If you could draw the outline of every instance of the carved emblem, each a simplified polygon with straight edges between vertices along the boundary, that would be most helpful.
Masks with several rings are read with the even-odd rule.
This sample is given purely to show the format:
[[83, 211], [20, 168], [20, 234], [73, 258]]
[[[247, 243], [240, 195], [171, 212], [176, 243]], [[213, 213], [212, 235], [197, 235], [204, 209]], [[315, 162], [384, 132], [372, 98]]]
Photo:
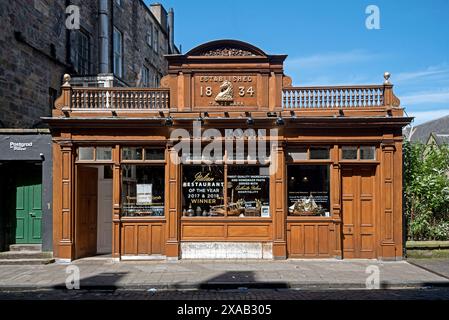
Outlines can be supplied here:
[[221, 84], [220, 89], [220, 93], [216, 96], [215, 101], [218, 102], [231, 102], [234, 100], [234, 96], [233, 87], [231, 82], [227, 80], [226, 80]]
[[202, 54], [204, 56], [255, 56], [255, 54], [249, 51], [240, 49], [232, 48], [218, 48], [220, 49], [216, 49], [208, 51]]

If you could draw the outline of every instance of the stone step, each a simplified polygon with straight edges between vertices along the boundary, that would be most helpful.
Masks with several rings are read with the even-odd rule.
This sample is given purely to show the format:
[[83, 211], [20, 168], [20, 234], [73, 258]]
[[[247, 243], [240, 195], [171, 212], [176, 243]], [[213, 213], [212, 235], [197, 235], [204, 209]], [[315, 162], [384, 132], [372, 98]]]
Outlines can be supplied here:
[[38, 252], [42, 251], [42, 245], [40, 244], [13, 244], [9, 246], [10, 251], [38, 251]]
[[26, 264], [24, 265], [35, 264], [46, 264], [54, 262], [53, 258], [52, 253], [48, 252], [23, 251], [9, 251], [7, 252], [0, 252], [0, 265], [21, 265]]
[[47, 264], [54, 263], [55, 260], [53, 258], [49, 259], [36, 259], [38, 258], [30, 259], [4, 259], [0, 258], [0, 265], [45, 265]]

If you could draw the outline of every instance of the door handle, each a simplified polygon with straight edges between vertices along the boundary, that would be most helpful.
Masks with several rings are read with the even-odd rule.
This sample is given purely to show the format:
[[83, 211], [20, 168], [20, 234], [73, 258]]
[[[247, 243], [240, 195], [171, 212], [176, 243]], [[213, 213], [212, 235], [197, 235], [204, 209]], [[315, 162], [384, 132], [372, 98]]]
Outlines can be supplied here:
[[29, 212], [29, 214], [31, 217], [35, 217], [35, 214], [33, 212]]

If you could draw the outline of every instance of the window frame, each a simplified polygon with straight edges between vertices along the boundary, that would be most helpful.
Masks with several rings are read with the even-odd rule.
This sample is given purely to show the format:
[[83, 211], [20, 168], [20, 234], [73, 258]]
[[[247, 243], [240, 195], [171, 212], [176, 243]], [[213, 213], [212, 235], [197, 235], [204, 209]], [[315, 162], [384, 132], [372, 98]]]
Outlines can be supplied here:
[[[325, 144], [327, 145], [318, 145], [315, 144], [311, 145], [292, 145], [288, 146], [285, 150], [286, 150], [285, 157], [286, 155], [286, 164], [304, 164], [308, 163], [321, 164], [330, 164], [333, 162], [332, 159], [331, 150], [333, 149], [333, 145]], [[311, 149], [313, 149], [314, 148], [324, 148], [328, 149], [329, 155], [327, 159], [312, 159], [311, 156]], [[306, 159], [300, 159], [296, 160], [292, 158], [291, 160], [290, 157], [290, 153], [293, 151], [298, 150], [301, 149], [306, 149]]]
[[[159, 163], [147, 162], [141, 162], [137, 163], [133, 162], [120, 162], [120, 176], [119, 180], [120, 188], [120, 220], [131, 220], [135, 219], [146, 220], [165, 220], [167, 216], [167, 190], [165, 181], [167, 178], [165, 168], [165, 163], [157, 162]], [[124, 207], [123, 198], [123, 178], [124, 180], [123, 174], [124, 166], [136, 166], [136, 168], [140, 166], [143, 167], [161, 167], [163, 172], [164, 177], [163, 194], [163, 216], [149, 215], [144, 215], [132, 216], [123, 214], [123, 205]]]
[[154, 28], [153, 39], [153, 47], [152, 45], [153, 50], [157, 53], [159, 53], [159, 31], [155, 24]]
[[72, 43], [73, 47], [71, 51], [71, 62], [77, 74], [84, 76], [91, 74], [92, 54], [91, 52], [92, 48], [92, 38], [90, 33], [81, 27], [80, 29], [72, 31], [73, 41]]
[[[379, 146], [376, 144], [345, 144], [339, 146], [339, 162], [344, 163], [367, 163], [376, 164], [380, 163], [379, 158]], [[343, 156], [343, 147], [356, 147], [357, 149], [357, 158], [355, 159], [344, 159]], [[374, 159], [361, 159], [361, 147], [374, 147]]]
[[[113, 161], [114, 155], [114, 151], [115, 147], [114, 146], [106, 145], [94, 145], [96, 146], [90, 145], [78, 145], [75, 150], [75, 163], [78, 164], [113, 164], [114, 160]], [[97, 148], [111, 148], [111, 159], [109, 160], [97, 160]], [[85, 160], [80, 160], [79, 157], [79, 148], [93, 148], [93, 159]]]
[[[120, 163], [127, 164], [166, 164], [167, 162], [167, 151], [165, 147], [163, 146], [142, 146], [124, 145], [120, 147]], [[138, 160], [132, 159], [128, 160], [123, 158], [123, 152], [125, 148], [141, 148], [142, 150], [142, 159]], [[158, 160], [146, 160], [146, 154], [145, 150], [148, 149], [155, 149], [162, 150], [164, 154], [164, 159]]]
[[[333, 195], [333, 191], [332, 184], [333, 186], [332, 162], [321, 162], [321, 163], [314, 161], [308, 161], [306, 162], [302, 161], [300, 162], [290, 162], [286, 164], [286, 201], [287, 199], [286, 206], [286, 212], [287, 220], [301, 220], [316, 219], [323, 220], [321, 219], [332, 220], [333, 218], [333, 210], [332, 203]], [[288, 199], [289, 193], [289, 188], [288, 184], [290, 178], [288, 174], [288, 168], [292, 166], [323, 166], [327, 167], [329, 186], [328, 184], [329, 202], [329, 216], [303, 215], [290, 215], [289, 210], [290, 204]]]
[[[227, 163], [224, 160], [219, 163], [215, 162], [211, 164], [205, 164], [198, 161], [186, 163], [181, 164], [180, 176], [181, 178], [181, 201], [184, 197], [182, 189], [182, 183], [184, 176], [184, 168], [187, 166], [200, 166], [202, 165], [219, 166], [223, 167], [223, 204], [225, 211], [223, 216], [194, 216], [190, 217], [183, 214], [185, 208], [181, 206], [181, 220], [197, 221], [201, 219], [214, 220], [239, 221], [252, 221], [259, 220], [267, 222], [272, 221], [273, 218], [271, 204], [270, 205], [271, 197], [271, 190], [268, 191], [269, 195], [268, 200], [270, 208], [270, 217], [254, 216], [247, 216], [243, 217], [235, 216], [228, 215], [228, 166], [237, 166], [242, 165], [260, 167], [264, 167], [269, 168], [271, 164], [270, 163], [263, 165], [255, 163], [250, 163], [246, 162], [242, 164], [242, 163], [233, 164]], [[269, 174], [269, 180], [268, 184], [271, 188], [271, 181], [272, 177]]]
[[142, 70], [142, 81], [141, 86], [144, 87], [150, 87], [150, 68], [146, 67], [148, 66], [143, 65]]
[[[124, 52], [124, 48], [123, 33], [115, 26], [113, 26], [113, 70], [115, 75], [119, 78], [123, 78], [124, 64], [124, 58], [123, 54]], [[121, 48], [116, 48], [117, 43], [117, 39], [121, 39], [120, 40], [120, 47]], [[118, 60], [120, 65], [119, 66], [116, 64], [117, 58], [119, 58]], [[116, 49], [120, 50], [118, 52]], [[118, 35], [118, 38], [117, 37], [116, 35]]]

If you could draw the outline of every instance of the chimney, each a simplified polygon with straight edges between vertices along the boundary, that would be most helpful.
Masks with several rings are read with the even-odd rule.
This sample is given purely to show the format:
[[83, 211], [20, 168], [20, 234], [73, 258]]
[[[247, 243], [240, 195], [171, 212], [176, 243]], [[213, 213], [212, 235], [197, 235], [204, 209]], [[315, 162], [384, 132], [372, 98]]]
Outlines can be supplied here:
[[168, 33], [167, 26], [167, 13], [165, 9], [162, 4], [159, 3], [155, 3], [150, 5], [150, 10], [155, 17], [156, 19], [159, 23], [164, 31]]
[[100, 59], [99, 64], [100, 68], [99, 73], [110, 73], [109, 60], [109, 19], [108, 0], [99, 0], [99, 39]]
[[174, 40], [174, 12], [173, 8], [170, 8], [168, 14], [168, 24], [169, 42], [169, 50], [171, 54], [175, 54], [176, 52], [176, 50]]

